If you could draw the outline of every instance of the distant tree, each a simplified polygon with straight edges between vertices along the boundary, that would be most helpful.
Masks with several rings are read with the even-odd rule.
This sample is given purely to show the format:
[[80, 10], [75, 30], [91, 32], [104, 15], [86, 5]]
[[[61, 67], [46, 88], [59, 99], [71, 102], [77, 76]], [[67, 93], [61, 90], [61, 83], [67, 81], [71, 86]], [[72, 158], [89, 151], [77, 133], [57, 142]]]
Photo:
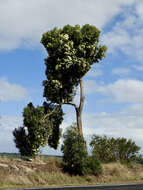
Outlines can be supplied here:
[[[23, 124], [24, 126], [14, 130], [13, 133], [15, 139], [14, 140], [15, 143], [17, 148], [18, 148], [21, 155], [25, 155], [34, 156], [39, 152], [39, 148], [42, 146], [43, 147], [47, 145], [47, 144], [53, 148], [56, 149], [58, 145], [61, 133], [61, 131], [59, 127], [63, 119], [63, 113], [59, 106], [56, 110], [56, 106], [50, 104], [44, 103], [43, 106], [38, 106], [35, 108], [32, 103], [30, 103], [24, 108], [23, 117], [24, 117]], [[27, 134], [26, 134], [25, 130], [25, 126], [27, 129]], [[54, 112], [52, 115], [51, 113], [54, 108]]]
[[137, 157], [137, 155], [140, 149], [140, 147], [135, 144], [135, 142], [130, 139], [128, 140], [125, 138], [124, 137], [120, 138], [108, 138], [108, 137], [104, 135], [104, 136], [93, 135], [91, 140], [90, 145], [92, 149], [92, 154], [100, 160], [100, 161], [105, 162], [120, 161], [124, 161], [128, 162], [135, 161]]
[[[54, 104], [61, 106], [64, 104], [72, 105], [75, 109], [76, 113], [77, 127], [80, 135], [83, 135], [82, 128], [82, 121], [81, 117], [84, 104], [84, 94], [82, 78], [91, 68], [94, 63], [97, 63], [105, 57], [106, 47], [99, 44], [99, 40], [100, 32], [96, 27], [91, 25], [86, 24], [81, 27], [78, 25], [73, 26], [67, 25], [60, 29], [55, 28], [43, 34], [41, 42], [47, 50], [48, 56], [45, 60], [46, 70], [46, 74], [47, 80], [43, 81], [44, 89], [44, 96], [48, 102], [56, 103]], [[80, 102], [78, 106], [72, 102], [74, 97], [76, 93], [76, 88], [79, 84], [80, 88]]]
[[139, 152], [140, 148], [141, 147], [137, 146], [135, 142], [131, 139], [127, 140], [126, 138], [122, 137], [123, 138], [118, 138], [116, 139], [117, 149], [118, 154], [117, 155], [120, 160], [126, 160], [128, 162], [137, 160], [136, 159], [136, 157]]

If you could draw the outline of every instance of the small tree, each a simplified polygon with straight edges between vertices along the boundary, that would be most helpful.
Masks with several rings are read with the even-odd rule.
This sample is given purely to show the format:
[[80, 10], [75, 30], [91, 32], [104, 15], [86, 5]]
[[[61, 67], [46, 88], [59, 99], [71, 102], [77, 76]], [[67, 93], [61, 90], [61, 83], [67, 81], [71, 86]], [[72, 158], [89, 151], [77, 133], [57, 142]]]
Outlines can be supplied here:
[[[50, 102], [55, 103], [59, 105], [67, 104], [71, 105], [75, 108], [76, 114], [77, 125], [80, 135], [83, 135], [82, 128], [82, 121], [81, 117], [84, 104], [84, 94], [82, 80], [83, 76], [89, 71], [94, 63], [97, 63], [105, 57], [106, 47], [99, 44], [99, 40], [100, 32], [96, 27], [86, 24], [81, 27], [78, 25], [73, 26], [67, 25], [62, 28], [64, 29], [59, 29], [55, 28], [43, 34], [41, 42], [47, 50], [48, 56], [45, 60], [46, 70], [46, 74], [47, 80], [43, 81], [44, 89], [44, 95], [49, 103]], [[79, 84], [80, 88], [80, 102], [78, 106], [72, 102], [73, 99], [76, 93], [76, 88]]]
[[83, 138], [78, 132], [77, 127], [76, 125], [72, 125], [74, 126], [70, 126], [66, 131], [63, 136], [64, 142], [63, 140], [63, 144], [61, 148], [61, 149], [63, 153], [63, 160], [66, 164], [66, 168], [69, 173], [79, 175], [83, 175], [86, 173], [87, 167], [86, 169], [87, 164], [88, 154], [86, 146], [86, 143]]
[[[23, 115], [24, 119], [23, 124], [25, 125], [24, 126], [14, 130], [13, 134], [15, 138], [14, 140], [16, 144], [16, 146], [19, 150], [22, 155], [35, 156], [39, 151], [40, 146], [45, 147], [48, 143], [51, 147], [56, 149], [58, 145], [60, 136], [61, 134], [60, 129], [59, 127], [63, 119], [63, 114], [62, 110], [58, 107], [58, 109], [55, 108], [55, 106], [50, 104], [44, 103], [42, 107], [38, 106], [37, 107], [36, 109], [31, 102], [24, 109]], [[25, 127], [27, 128], [27, 133], [29, 134], [26, 134], [24, 129]], [[52, 110], [55, 112], [51, 115]], [[48, 115], [49, 111], [51, 113]]]
[[136, 157], [140, 149], [140, 147], [136, 145], [136, 143], [130, 139], [128, 141], [127, 139], [122, 137], [123, 138], [117, 138], [116, 141], [117, 147], [118, 157], [120, 160], [124, 160], [128, 162], [133, 161], [137, 160], [136, 159]]
[[114, 161], [116, 160], [115, 155], [116, 150], [115, 152], [116, 147], [115, 140], [114, 138], [110, 139], [106, 136], [104, 134], [103, 138], [102, 136], [93, 135], [92, 138], [91, 143], [90, 141], [90, 145], [92, 148], [92, 154], [96, 156], [100, 161], [105, 162], [109, 162]]
[[76, 124], [75, 124], [71, 126], [67, 128], [67, 129], [63, 136], [64, 140], [61, 149], [63, 153], [63, 160], [66, 164], [66, 169], [69, 173], [73, 174], [80, 175], [90, 174], [97, 175], [101, 174], [102, 170], [99, 160], [95, 157], [91, 156], [88, 156], [88, 154], [85, 140], [84, 140], [83, 136], [80, 135], [77, 128]]

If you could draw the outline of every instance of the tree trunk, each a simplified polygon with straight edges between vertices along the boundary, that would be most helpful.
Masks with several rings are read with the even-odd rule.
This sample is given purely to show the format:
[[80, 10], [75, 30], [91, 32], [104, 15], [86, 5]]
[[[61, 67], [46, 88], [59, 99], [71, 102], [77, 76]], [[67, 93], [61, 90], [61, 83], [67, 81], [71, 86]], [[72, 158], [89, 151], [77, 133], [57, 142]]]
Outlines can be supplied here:
[[74, 103], [64, 102], [61, 104], [66, 104], [74, 106], [74, 107], [76, 111], [76, 117], [77, 127], [80, 135], [83, 136], [82, 125], [82, 119], [81, 115], [82, 117], [82, 113], [84, 102], [84, 92], [83, 88], [82, 79], [80, 79], [80, 101], [79, 106], [76, 106]]
[[79, 132], [80, 135], [83, 136], [82, 125], [82, 117], [81, 119], [82, 113], [84, 102], [84, 93], [83, 88], [82, 79], [80, 79], [80, 102], [79, 107], [76, 107], [76, 115], [77, 125]]
[[81, 113], [77, 107], [76, 111], [76, 115], [77, 125], [78, 130], [80, 135], [83, 136], [82, 125]]

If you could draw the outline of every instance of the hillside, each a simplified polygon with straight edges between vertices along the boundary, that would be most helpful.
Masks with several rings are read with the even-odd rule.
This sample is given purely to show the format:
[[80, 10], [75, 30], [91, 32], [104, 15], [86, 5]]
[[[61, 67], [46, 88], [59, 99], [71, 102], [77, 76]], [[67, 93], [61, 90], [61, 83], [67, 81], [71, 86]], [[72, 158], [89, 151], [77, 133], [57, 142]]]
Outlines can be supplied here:
[[128, 167], [119, 163], [102, 164], [103, 169], [103, 173], [100, 177], [92, 176], [71, 176], [67, 173], [63, 173], [62, 168], [62, 162], [61, 158], [53, 157], [41, 157], [34, 160], [23, 160], [19, 158], [9, 158], [5, 156], [0, 156], [0, 188], [25, 187], [40, 187], [38, 186], [45, 187], [52, 186], [75, 185], [88, 185], [116, 183], [143, 182], [143, 165], [132, 165]]

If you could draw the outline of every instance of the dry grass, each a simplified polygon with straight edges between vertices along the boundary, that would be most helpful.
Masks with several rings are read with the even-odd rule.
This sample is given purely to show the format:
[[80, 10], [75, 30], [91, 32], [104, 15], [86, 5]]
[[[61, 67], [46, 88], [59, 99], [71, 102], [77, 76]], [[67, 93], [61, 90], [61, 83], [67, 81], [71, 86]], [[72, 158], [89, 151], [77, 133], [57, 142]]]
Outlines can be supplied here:
[[103, 169], [103, 173], [100, 177], [92, 176], [70, 176], [69, 174], [65, 173], [62, 172], [62, 160], [59, 158], [51, 158], [51, 157], [47, 159], [43, 158], [36, 158], [35, 160], [31, 161], [26, 161], [19, 159], [10, 159], [6, 157], [0, 157], [0, 187], [4, 188], [17, 187], [36, 187], [43, 186], [41, 187], [50, 186], [57, 186], [62, 185], [60, 186], [69, 185], [88, 185], [116, 183], [139, 182], [143, 181], [143, 166], [139, 165], [134, 165], [134, 167], [129, 168], [126, 166], [119, 163], [115, 163], [105, 164], [102, 165]]
[[133, 181], [131, 182], [138, 181], [136, 182], [143, 180], [143, 166], [134, 164], [132, 167], [127, 167], [127, 166], [122, 164], [118, 162], [116, 163], [112, 163], [104, 164], [102, 165], [103, 169], [103, 178], [105, 183], [110, 183], [108, 182], [114, 183], [114, 181], [116, 182], [120, 182]]

